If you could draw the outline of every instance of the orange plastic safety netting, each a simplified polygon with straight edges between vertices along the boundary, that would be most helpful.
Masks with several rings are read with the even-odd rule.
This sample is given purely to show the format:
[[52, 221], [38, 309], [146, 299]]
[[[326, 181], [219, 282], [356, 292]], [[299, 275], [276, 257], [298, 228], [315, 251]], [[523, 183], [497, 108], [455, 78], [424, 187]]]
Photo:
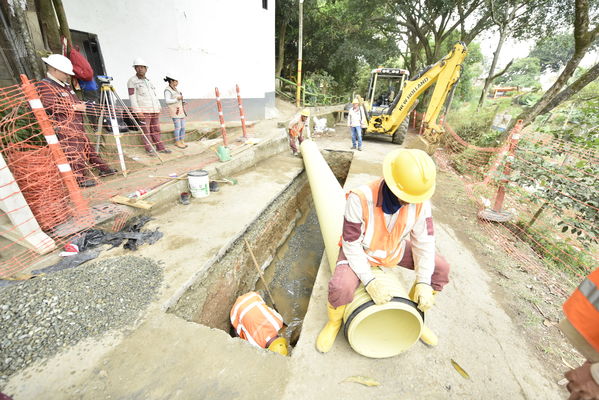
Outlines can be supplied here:
[[0, 88], [0, 262], [0, 279], [32, 266], [49, 250], [62, 247], [74, 237], [105, 218], [98, 218], [98, 213], [112, 213], [113, 222], [112, 229], [119, 230], [133, 213], [122, 209], [104, 207], [114, 195], [128, 196], [138, 191], [147, 192], [162, 186], [174, 176], [180, 176], [219, 160], [216, 149], [224, 144], [223, 133], [227, 135], [228, 146], [231, 151], [244, 144], [239, 139], [243, 136], [255, 136], [253, 124], [247, 121], [245, 134], [241, 128], [240, 109], [234, 83], [226, 92], [226, 97], [220, 99], [226, 128], [221, 127], [215, 99], [191, 100], [185, 105], [187, 114], [184, 142], [175, 138], [173, 121], [166, 106], [161, 106], [159, 113], [147, 113], [145, 109], [132, 110], [108, 85], [96, 98], [85, 104], [56, 82], [30, 82], [25, 79], [22, 85]]
[[590, 272], [598, 264], [599, 200], [597, 193], [599, 170], [599, 154], [597, 148], [587, 147], [528, 129], [521, 132], [513, 131], [506, 138], [505, 145], [498, 147], [481, 147], [470, 144], [459, 136], [449, 125], [445, 124], [446, 132], [443, 149], [435, 154], [440, 168], [458, 173], [470, 198], [479, 208], [479, 215], [489, 215], [481, 211], [499, 211], [510, 217], [508, 221], [499, 223], [479, 218], [479, 224], [493, 241], [504, 249], [516, 262], [534, 269], [536, 274], [546, 274], [549, 268], [557, 268], [567, 272], [573, 283]]

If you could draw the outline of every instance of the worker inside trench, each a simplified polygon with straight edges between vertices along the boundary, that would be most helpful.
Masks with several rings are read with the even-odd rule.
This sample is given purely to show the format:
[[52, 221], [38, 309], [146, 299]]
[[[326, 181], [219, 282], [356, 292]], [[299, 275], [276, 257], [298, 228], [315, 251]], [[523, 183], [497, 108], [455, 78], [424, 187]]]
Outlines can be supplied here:
[[[239, 297], [254, 291], [260, 295], [268, 307], [275, 309], [285, 322], [278, 334], [285, 338], [290, 351], [299, 339], [303, 322], [324, 250], [324, 245], [306, 174], [302, 171], [250, 226], [246, 232], [229, 248], [221, 259], [208, 268], [208, 272], [189, 288], [169, 311], [187, 320], [223, 330], [235, 338], [238, 334], [231, 324], [230, 313]], [[342, 186], [346, 178], [352, 158], [352, 152], [326, 151], [322, 153]]]

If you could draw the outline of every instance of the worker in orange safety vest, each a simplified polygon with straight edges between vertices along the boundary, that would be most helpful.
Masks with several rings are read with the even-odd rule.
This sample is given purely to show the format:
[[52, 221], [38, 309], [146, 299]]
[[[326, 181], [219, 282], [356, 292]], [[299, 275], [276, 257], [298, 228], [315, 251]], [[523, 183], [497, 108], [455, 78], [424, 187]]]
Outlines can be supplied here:
[[[434, 305], [434, 296], [448, 283], [449, 265], [443, 257], [435, 253], [435, 238], [430, 199], [435, 190], [436, 168], [433, 160], [424, 151], [415, 149], [399, 149], [388, 153], [383, 162], [383, 178], [353, 190], [347, 195], [340, 249], [334, 273], [329, 282], [328, 308], [328, 321], [316, 340], [317, 349], [324, 353], [330, 350], [341, 327], [346, 306], [353, 300], [355, 290], [362, 283], [375, 304], [384, 304], [392, 299], [391, 290], [384, 281], [375, 277], [372, 268], [401, 266], [415, 271], [416, 278], [409, 295], [421, 311], [426, 312]], [[420, 339], [432, 347], [438, 343], [437, 335], [424, 325]]]
[[309, 118], [310, 114], [308, 109], [304, 109], [292, 119], [288, 125], [288, 129], [289, 143], [291, 149], [294, 156], [299, 156], [296, 140], [301, 144], [304, 140], [305, 137], [310, 138], [309, 123]]
[[566, 317], [561, 321], [559, 326], [571, 343], [587, 360], [582, 366], [568, 371], [565, 375], [569, 382], [567, 388], [571, 394], [569, 400], [585, 399], [590, 400], [599, 400], [599, 269], [595, 269], [578, 287], [566, 301], [563, 306], [563, 310]]
[[237, 299], [230, 312], [230, 321], [236, 333], [239, 337], [248, 341], [255, 346], [267, 349], [285, 356], [288, 355], [287, 342], [284, 337], [279, 336], [279, 332], [284, 326], [283, 318], [272, 308], [268, 307], [260, 295], [255, 292], [250, 292], [237, 298]]

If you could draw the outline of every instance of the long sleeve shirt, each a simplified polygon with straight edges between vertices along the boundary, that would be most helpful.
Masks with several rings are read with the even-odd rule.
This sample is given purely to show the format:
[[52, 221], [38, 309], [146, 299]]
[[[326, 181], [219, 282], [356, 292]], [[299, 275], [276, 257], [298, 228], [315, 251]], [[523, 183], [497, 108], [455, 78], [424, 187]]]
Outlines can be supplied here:
[[[300, 113], [297, 113], [292, 120], [288, 123], [288, 128], [290, 132], [293, 130], [299, 134], [301, 133], [304, 137], [311, 138], [310, 131], [310, 120], [309, 116], [304, 122], [301, 118], [302, 117]], [[298, 135], [294, 135], [294, 137], [296, 136]]]
[[[375, 278], [361, 242], [364, 237], [365, 227], [360, 199], [358, 195], [352, 192], [347, 198], [342, 241], [342, 248], [350, 267], [358, 277], [365, 285]], [[434, 271], [435, 247], [435, 240], [432, 225], [431, 207], [430, 202], [425, 201], [420, 214], [411, 227], [405, 227], [411, 231], [409, 236], [411, 243], [417, 282], [430, 284], [432, 275]], [[401, 208], [392, 215], [384, 214], [387, 229], [391, 230], [395, 225]], [[405, 246], [405, 241], [400, 245]]]
[[357, 110], [352, 107], [348, 112], [348, 126], [353, 127], [361, 127], [365, 122], [360, 106]]
[[161, 110], [161, 106], [157, 96], [155, 86], [146, 78], [139, 78], [136, 74], [127, 81], [128, 92], [132, 110], [136, 113], [159, 113]]

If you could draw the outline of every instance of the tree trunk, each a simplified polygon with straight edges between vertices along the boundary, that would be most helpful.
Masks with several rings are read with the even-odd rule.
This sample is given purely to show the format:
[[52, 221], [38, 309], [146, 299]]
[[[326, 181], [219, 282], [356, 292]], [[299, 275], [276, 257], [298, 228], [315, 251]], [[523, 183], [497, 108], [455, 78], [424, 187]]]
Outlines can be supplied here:
[[27, 57], [27, 62], [30, 75], [30, 78], [38, 79], [42, 79], [42, 72], [39, 64], [39, 60], [36, 55], [27, 23], [26, 22], [25, 12], [18, 2], [13, 5], [15, 15], [17, 31], [18, 31], [23, 41]]
[[[574, 32], [575, 52], [554, 84], [533, 107], [521, 113], [516, 119], [523, 119], [524, 127], [528, 125], [551, 104], [553, 104], [552, 108], [559, 104], [552, 101], [561, 91], [575, 71], [581, 60], [586, 54], [587, 49], [595, 42], [599, 33], [599, 28], [595, 28], [589, 32], [589, 11], [588, 13], [589, 4], [588, 0], [576, 0], [575, 5]], [[570, 97], [566, 93], [564, 96]]]
[[52, 0], [37, 0], [38, 18], [46, 44], [52, 53], [61, 53], [60, 32], [52, 2]]
[[[288, 20], [284, 19], [281, 23], [279, 30], [278, 41], [278, 57], [276, 61], [275, 74], [276, 77], [281, 77], [281, 73], [283, 69], [284, 63], [285, 49], [285, 45], [286, 31], [288, 23]], [[276, 86], [279, 87], [280, 81], [276, 79]]]
[[[532, 123], [535, 119], [549, 104], [553, 99], [561, 90], [566, 84], [570, 77], [572, 76], [581, 60], [585, 56], [585, 51], [577, 51], [568, 62], [564, 70], [550, 89], [547, 90], [539, 101], [528, 110], [523, 111], [515, 120], [523, 119], [523, 126], [526, 126]], [[588, 46], [583, 49], [586, 50]]]
[[502, 48], [507, 36], [507, 29], [504, 27], [500, 27], [499, 32], [499, 39], [489, 71], [488, 75], [484, 82], [484, 84], [478, 104], [477, 109], [480, 110], [484, 103], [485, 98], [487, 94], [487, 90], [495, 78], [494, 73], [499, 57]]
[[567, 88], [563, 90], [552, 99], [549, 102], [541, 111], [539, 114], [544, 114], [550, 111], [558, 105], [567, 100], [582, 89], [587, 85], [592, 82], [599, 77], [599, 62], [587, 71], [574, 82], [567, 87]]
[[67, 39], [67, 57], [70, 53], [72, 40], [69, 27], [67, 18], [63, 7], [62, 0], [52, 0], [53, 2], [57, 17], [59, 22], [61, 35]]

